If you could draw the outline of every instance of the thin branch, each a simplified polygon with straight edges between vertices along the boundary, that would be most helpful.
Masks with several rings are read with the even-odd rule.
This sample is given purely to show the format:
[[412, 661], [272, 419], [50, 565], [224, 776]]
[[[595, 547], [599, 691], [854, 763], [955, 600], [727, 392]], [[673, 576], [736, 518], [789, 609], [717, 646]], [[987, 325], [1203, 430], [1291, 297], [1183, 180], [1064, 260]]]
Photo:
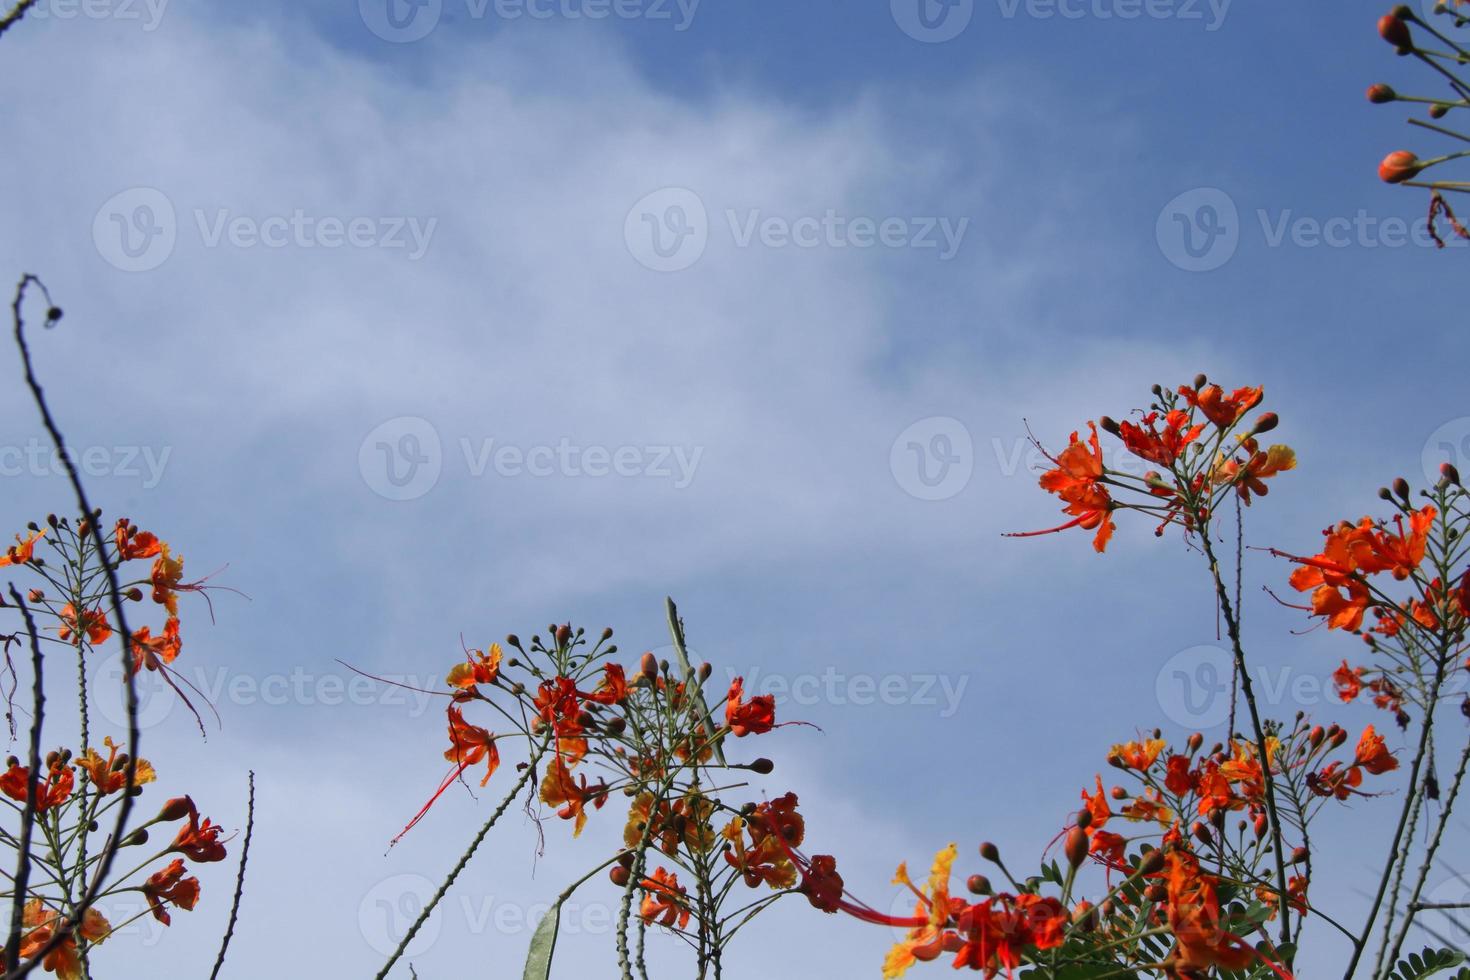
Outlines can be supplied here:
[[36, 4], [39, 0], [21, 0], [8, 12], [0, 17], [0, 35], [19, 22], [31, 8]]
[[33, 718], [29, 735], [29, 767], [26, 796], [18, 847], [17, 867], [14, 880], [10, 929], [5, 951], [7, 972], [14, 971], [19, 964], [19, 952], [31, 863], [30, 847], [37, 810], [41, 764], [40, 750], [44, 711], [43, 656], [40, 649], [36, 624], [29, 608], [13, 584], [9, 586], [10, 596], [22, 613], [30, 640], [33, 663]]
[[217, 980], [225, 961], [227, 951], [235, 930], [245, 882], [249, 850], [253, 832], [255, 801], [254, 772], [250, 770], [248, 780], [247, 826], [244, 837], [235, 890], [227, 925], [210, 979]]
[[52, 304], [49, 292], [39, 278], [28, 273], [19, 280], [12, 305], [15, 342], [20, 355], [28, 388], [74, 492], [82, 517], [87, 521], [106, 574], [109, 596], [118, 626], [117, 633], [122, 650], [128, 724], [125, 783], [113, 830], [98, 860], [95, 876], [71, 911], [45, 944], [28, 960], [14, 969], [8, 969], [3, 980], [20, 980], [28, 975], [71, 936], [100, 895], [126, 831], [134, 804], [139, 743], [141, 736], [138, 718], [139, 704], [133, 671], [128, 669], [132, 633], [127, 623], [124, 599], [116, 569], [106, 558], [106, 543], [99, 525], [99, 512], [93, 509], [61, 433], [51, 413], [42, 388], [35, 374], [25, 337], [22, 307], [27, 288], [34, 284], [48, 302], [47, 327], [53, 326], [60, 320], [61, 311]]

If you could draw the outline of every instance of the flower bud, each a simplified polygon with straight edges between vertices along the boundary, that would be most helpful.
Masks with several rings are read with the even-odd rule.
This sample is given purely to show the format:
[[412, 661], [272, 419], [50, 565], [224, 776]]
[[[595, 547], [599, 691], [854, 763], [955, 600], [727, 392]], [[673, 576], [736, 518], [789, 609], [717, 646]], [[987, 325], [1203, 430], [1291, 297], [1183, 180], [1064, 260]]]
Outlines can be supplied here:
[[767, 758], [758, 758], [749, 765], [749, 769], [754, 772], [761, 775], [768, 775], [773, 771], [774, 767], [773, 761]]
[[1394, 101], [1397, 97], [1396, 92], [1389, 86], [1385, 84], [1379, 83], [1369, 87], [1367, 91], [1367, 97], [1370, 102], [1377, 104], [1382, 104]]
[[1279, 418], [1277, 414], [1273, 412], [1268, 412], [1259, 417], [1253, 429], [1253, 434], [1262, 434], [1273, 430], [1279, 426]]
[[182, 819], [187, 816], [194, 809], [191, 799], [187, 797], [169, 799], [161, 809], [157, 819], [164, 822], [170, 822]]
[[1441, 463], [1440, 470], [1442, 479], [1451, 485], [1460, 486], [1461, 482], [1460, 475], [1456, 467], [1450, 462]]
[[1381, 180], [1388, 183], [1400, 183], [1413, 179], [1422, 171], [1423, 165], [1415, 153], [1404, 150], [1389, 153], [1380, 164], [1378, 171]]
[[563, 624], [555, 629], [554, 635], [555, 641], [559, 649], [564, 649], [569, 644], [572, 637], [572, 631], [569, 624]]
[[601, 634], [601, 640], [605, 642], [613, 637], [614, 632], [611, 627], [605, 627]]
[[988, 878], [983, 875], [978, 874], [974, 874], [967, 879], [966, 886], [971, 893], [977, 895], [989, 895], [993, 892]]
[[713, 672], [712, 664], [706, 661], [701, 664], [698, 670], [698, 678], [701, 684], [709, 680]]
[[650, 681], [656, 680], [658, 673], [658, 665], [657, 660], [652, 652], [646, 652], [641, 659], [640, 671]]
[[1164, 867], [1164, 855], [1157, 849], [1152, 849], [1143, 854], [1137, 866], [1137, 871], [1146, 875], [1158, 873]]
[[609, 872], [609, 878], [614, 885], [620, 887], [626, 887], [630, 878], [630, 870], [620, 864], [612, 867]]
[[1073, 923], [1084, 933], [1092, 933], [1097, 927], [1097, 918], [1093, 905], [1084, 899], [1076, 907], [1072, 916]]
[[1207, 846], [1211, 844], [1213, 839], [1212, 835], [1208, 826], [1201, 822], [1197, 821], [1192, 825], [1191, 832], [1202, 844]]
[[1392, 486], [1396, 495], [1406, 502], [1409, 500], [1410, 492], [1410, 486], [1404, 478], [1400, 477], [1394, 480]]
[[1119, 425], [1115, 420], [1108, 416], [1104, 415], [1098, 421], [1099, 427], [1111, 434], [1116, 436], [1120, 434], [1121, 430]]
[[1290, 864], [1297, 864], [1306, 861], [1309, 857], [1309, 852], [1307, 848], [1303, 846], [1295, 848], [1288, 862]]
[[1436, 119], [1440, 119], [1447, 115], [1449, 107], [1445, 104], [1437, 103], [1430, 106], [1428, 113], [1431, 118]]
[[133, 846], [139, 846], [147, 843], [149, 838], [149, 834], [146, 828], [139, 828], [123, 839], [120, 846], [124, 847]]
[[1091, 826], [1093, 819], [1093, 815], [1090, 809], [1084, 808], [1077, 813], [1075, 821], [1076, 826], [1084, 830]]
[[998, 848], [991, 842], [987, 841], [981, 843], [979, 847], [979, 852], [981, 857], [986, 860], [997, 864], [1000, 860]]
[[1393, 45], [1399, 54], [1407, 54], [1413, 50], [1413, 42], [1411, 33], [1405, 20], [1399, 16], [1397, 10], [1385, 15], [1378, 20], [1378, 31], [1383, 40]]
[[1087, 835], [1081, 827], [1074, 827], [1067, 835], [1064, 851], [1068, 861], [1072, 868], [1080, 867], [1087, 857], [1089, 849], [1089, 843]]

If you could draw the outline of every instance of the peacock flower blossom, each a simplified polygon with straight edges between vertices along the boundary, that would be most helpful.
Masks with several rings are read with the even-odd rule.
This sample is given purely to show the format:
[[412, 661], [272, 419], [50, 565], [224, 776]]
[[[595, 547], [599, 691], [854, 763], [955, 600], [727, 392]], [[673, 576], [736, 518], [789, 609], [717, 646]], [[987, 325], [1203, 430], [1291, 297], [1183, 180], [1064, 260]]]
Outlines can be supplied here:
[[688, 925], [691, 915], [688, 905], [686, 889], [679, 885], [677, 874], [658, 867], [651, 878], [645, 878], [641, 884], [645, 894], [640, 906], [640, 917], [647, 923], [682, 929]]
[[197, 877], [185, 878], [186, 868], [182, 859], [176, 858], [163, 869], [153, 874], [141, 886], [152, 916], [166, 927], [172, 923], [168, 910], [169, 905], [189, 911], [194, 909], [200, 895], [200, 884]]
[[1240, 387], [1227, 395], [1219, 385], [1210, 384], [1197, 391], [1189, 386], [1181, 386], [1178, 391], [1188, 404], [1197, 409], [1220, 429], [1228, 429], [1237, 423], [1248, 412], [1261, 403], [1264, 393], [1262, 387]]
[[730, 685], [726, 705], [726, 722], [733, 734], [738, 737], [754, 734], [758, 735], [770, 732], [775, 724], [774, 717], [775, 703], [773, 695], [758, 695], [744, 701], [743, 677], [736, 677]]
[[1380, 775], [1398, 768], [1398, 762], [1388, 749], [1383, 738], [1376, 733], [1374, 726], [1370, 724], [1364, 731], [1357, 746], [1355, 755], [1357, 764], [1362, 766], [1364, 770], [1373, 775]]
[[[104, 744], [109, 750], [109, 755], [105, 760], [90, 746], [77, 762], [78, 767], [84, 770], [99, 794], [105, 796], [123, 790], [127, 785], [126, 762], [119, 758], [119, 747], [111, 737], [105, 737]], [[133, 786], [139, 786], [156, 781], [157, 776], [153, 766], [147, 760], [139, 758], [134, 769]]]
[[71, 643], [81, 635], [85, 635], [88, 642], [94, 646], [104, 643], [112, 636], [112, 630], [100, 606], [90, 610], [84, 610], [79, 614], [72, 603], [66, 603], [58, 613], [61, 624], [58, 628], [58, 636], [62, 642]]
[[5, 553], [0, 555], [0, 567], [28, 564], [34, 560], [34, 551], [36, 543], [46, 534], [45, 528], [31, 533], [28, 538], [22, 539], [18, 533], [16, 537], [16, 544], [9, 547]]
[[503, 655], [501, 647], [498, 643], [492, 643], [487, 653], [478, 650], [470, 651], [465, 662], [457, 664], [452, 668], [447, 676], [447, 682], [451, 687], [464, 691], [469, 691], [482, 684], [487, 685], [494, 684], [499, 677]]

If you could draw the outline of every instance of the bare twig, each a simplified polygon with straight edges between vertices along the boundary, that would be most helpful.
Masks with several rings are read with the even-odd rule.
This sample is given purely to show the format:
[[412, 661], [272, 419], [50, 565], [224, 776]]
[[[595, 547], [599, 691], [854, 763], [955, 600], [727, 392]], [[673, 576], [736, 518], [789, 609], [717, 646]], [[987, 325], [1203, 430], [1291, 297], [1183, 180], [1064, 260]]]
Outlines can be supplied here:
[[10, 929], [5, 951], [7, 973], [14, 971], [18, 965], [27, 889], [31, 867], [30, 847], [37, 810], [42, 761], [40, 755], [44, 710], [43, 660], [35, 621], [26, 603], [14, 585], [9, 585], [10, 596], [22, 613], [32, 649], [33, 671], [33, 717], [29, 737], [29, 767], [26, 796], [19, 839], [17, 865], [14, 879]]
[[128, 724], [125, 782], [112, 833], [98, 859], [94, 877], [72, 910], [33, 957], [13, 969], [8, 967], [4, 980], [20, 980], [41, 964], [48, 955], [69, 939], [102, 892], [127, 828], [133, 810], [140, 735], [138, 698], [133, 671], [128, 668], [132, 635], [127, 623], [124, 600], [116, 568], [106, 558], [106, 541], [99, 526], [98, 513], [93, 508], [36, 376], [24, 334], [22, 307], [27, 288], [34, 285], [48, 302], [47, 325], [54, 326], [62, 314], [51, 301], [49, 292], [39, 278], [27, 272], [19, 281], [12, 304], [15, 343], [20, 355], [27, 385], [73, 490], [81, 514], [87, 522], [104, 569], [123, 658]]
[[0, 35], [20, 21], [34, 4], [39, 0], [20, 0], [13, 8], [0, 17]]
[[242, 848], [235, 890], [227, 925], [215, 964], [210, 976], [210, 980], [217, 980], [225, 961], [227, 951], [233, 936], [243, 893], [250, 845], [253, 833], [253, 828], [255, 801], [254, 772], [250, 770], [248, 780], [247, 823]]

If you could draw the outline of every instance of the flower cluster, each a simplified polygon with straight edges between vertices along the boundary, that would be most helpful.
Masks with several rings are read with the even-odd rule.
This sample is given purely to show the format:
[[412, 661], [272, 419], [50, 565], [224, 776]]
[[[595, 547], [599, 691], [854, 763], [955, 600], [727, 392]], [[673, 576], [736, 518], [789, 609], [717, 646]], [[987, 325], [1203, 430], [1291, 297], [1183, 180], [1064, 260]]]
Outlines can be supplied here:
[[[201, 815], [188, 795], [168, 800], [151, 820], [128, 827], [120, 841], [107, 834], [123, 801], [139, 798], [158, 778], [154, 766], [145, 758], [133, 759], [110, 735], [98, 746], [92, 743], [86, 689], [79, 690], [80, 751], [62, 747], [46, 754], [34, 772], [28, 762], [11, 755], [0, 775], [0, 799], [10, 816], [0, 842], [18, 850], [28, 838], [32, 873], [22, 895], [13, 877], [9, 900], [24, 903], [17, 953], [26, 960], [44, 952], [42, 967], [66, 980], [84, 977], [89, 950], [132, 921], [111, 923], [104, 910], [129, 892], [141, 896], [146, 914], [167, 927], [174, 909], [193, 910], [199, 901], [202, 886], [187, 865], [220, 862], [227, 856], [221, 827]], [[35, 577], [35, 583], [24, 591], [23, 623], [40, 622], [33, 633], [28, 626], [0, 638], [12, 684], [6, 692], [12, 735], [15, 731], [16, 685], [12, 649], [32, 645], [39, 657], [68, 650], [77, 658], [80, 677], [91, 673], [87, 661], [110, 653], [102, 647], [115, 637], [106, 607], [112, 595], [107, 572], [118, 575], [122, 600], [141, 604], [149, 598], [165, 615], [158, 635], [147, 626], [133, 627], [126, 646], [125, 672], [157, 671], [182, 695], [169, 667], [182, 650], [178, 602], [180, 593], [204, 593], [204, 583], [184, 581], [182, 559], [160, 538], [121, 518], [106, 537], [93, 533], [102, 514], [95, 512], [76, 521], [50, 515], [43, 526], [32, 522], [0, 558], [0, 567]], [[101, 882], [91, 903], [84, 901], [89, 886], [114, 855], [148, 852], [155, 825], [178, 825], [148, 857], [127, 861], [132, 870]]]
[[[631, 668], [618, 660], [610, 628], [594, 638], [568, 624], [552, 625], [525, 644], [516, 634], [482, 649], [470, 649], [447, 673], [448, 770], [394, 843], [425, 819], [436, 802], [472, 769], [482, 787], [490, 783], [506, 754], [516, 754], [519, 777], [506, 800], [533, 784], [537, 798], [578, 837], [592, 817], [616, 799], [626, 800], [621, 849], [601, 865], [610, 881], [624, 892], [619, 949], [629, 949], [629, 921], [636, 921], [639, 961], [646, 926], [659, 925], [689, 940], [704, 967], [717, 963], [738, 926], [785, 894], [804, 893], [817, 905], [836, 869], [813, 873], [798, 852], [806, 831], [793, 792], [762, 801], [729, 802], [719, 774], [741, 771], [766, 776], [775, 768], [767, 758], [735, 764], [725, 754], [731, 740], [763, 735], [778, 727], [773, 696], [748, 693], [738, 676], [722, 690], [712, 686], [713, 667], [688, 665], [683, 653], [682, 626], [670, 606], [678, 665], [645, 652]], [[753, 903], [736, 901], [737, 883], [766, 893]], [[497, 717], [493, 730], [466, 717], [474, 708]]]
[[[1241, 387], [1228, 392], [1201, 375], [1191, 384], [1170, 391], [1156, 385], [1152, 404], [1121, 423], [1106, 416], [1088, 424], [1089, 436], [1084, 440], [1074, 431], [1066, 448], [1054, 455], [1039, 447], [1054, 466], [1040, 477], [1040, 487], [1059, 498], [1071, 520], [1051, 529], [1010, 535], [1028, 537], [1076, 528], [1093, 531], [1093, 547], [1103, 553], [1116, 530], [1114, 515], [1123, 510], [1139, 511], [1158, 519], [1157, 535], [1172, 523], [1196, 532], [1224, 497], [1233, 491], [1245, 505], [1268, 492], [1267, 480], [1296, 466], [1295, 453], [1285, 445], [1262, 447], [1256, 437], [1274, 429], [1279, 421], [1273, 413], [1262, 413], [1247, 427], [1246, 416], [1261, 404], [1264, 394], [1260, 387]], [[1126, 453], [1150, 467], [1140, 474], [1107, 464], [1098, 428], [1119, 440]]]

